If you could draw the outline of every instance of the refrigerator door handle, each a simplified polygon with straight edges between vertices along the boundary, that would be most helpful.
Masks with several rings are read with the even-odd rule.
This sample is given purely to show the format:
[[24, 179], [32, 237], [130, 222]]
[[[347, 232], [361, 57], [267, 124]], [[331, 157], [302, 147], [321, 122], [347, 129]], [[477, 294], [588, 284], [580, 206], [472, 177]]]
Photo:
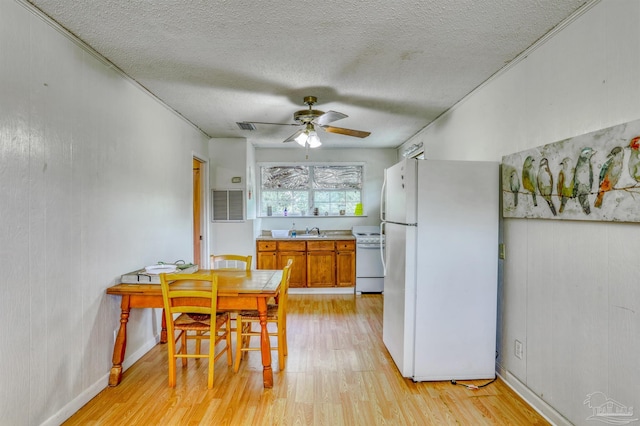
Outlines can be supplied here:
[[[383, 238], [380, 238], [380, 253], [383, 269], [383, 276], [386, 276], [387, 270], [386, 271], [386, 266], [384, 252], [385, 243]], [[385, 223], [383, 220], [380, 224], [380, 235], [384, 237], [384, 227]]]
[[[380, 218], [381, 222], [384, 222], [386, 214], [385, 213], [386, 204], [385, 203], [385, 193], [387, 181], [387, 171], [385, 168], [384, 173], [384, 174], [380, 197]], [[382, 234], [382, 226], [381, 228], [381, 236]]]

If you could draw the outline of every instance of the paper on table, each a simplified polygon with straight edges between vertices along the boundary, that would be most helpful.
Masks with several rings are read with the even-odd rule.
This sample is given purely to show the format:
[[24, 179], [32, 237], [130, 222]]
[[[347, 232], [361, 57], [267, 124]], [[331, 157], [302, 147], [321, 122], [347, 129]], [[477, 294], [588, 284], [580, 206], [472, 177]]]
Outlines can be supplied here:
[[145, 266], [145, 271], [149, 274], [171, 273], [176, 271], [177, 267], [176, 265], [162, 264], [157, 265]]

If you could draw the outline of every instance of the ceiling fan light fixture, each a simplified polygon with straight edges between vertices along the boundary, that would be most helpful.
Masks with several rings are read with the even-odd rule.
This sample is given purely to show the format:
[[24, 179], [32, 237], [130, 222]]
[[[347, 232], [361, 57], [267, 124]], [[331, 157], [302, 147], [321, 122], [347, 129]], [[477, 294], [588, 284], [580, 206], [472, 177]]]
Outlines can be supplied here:
[[303, 147], [305, 147], [308, 137], [309, 137], [306, 131], [301, 133], [295, 138], [295, 140], [296, 142]]
[[322, 145], [322, 144], [316, 132], [314, 131], [309, 132], [309, 133], [307, 141], [306, 141], [310, 148], [316, 148]]
[[322, 145], [316, 131], [311, 123], [306, 123], [306, 129], [293, 139], [301, 146], [304, 147], [316, 148]]

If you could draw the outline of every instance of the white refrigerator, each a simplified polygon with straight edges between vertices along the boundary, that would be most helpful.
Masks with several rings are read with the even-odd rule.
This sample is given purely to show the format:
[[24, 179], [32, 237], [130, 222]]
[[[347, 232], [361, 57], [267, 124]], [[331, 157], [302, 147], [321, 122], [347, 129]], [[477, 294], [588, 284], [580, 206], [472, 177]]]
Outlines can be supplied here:
[[495, 376], [497, 301], [499, 190], [499, 163], [492, 162], [443, 161], [406, 159], [386, 170], [382, 193], [381, 228], [385, 235], [383, 341], [402, 375], [415, 381], [488, 379]]

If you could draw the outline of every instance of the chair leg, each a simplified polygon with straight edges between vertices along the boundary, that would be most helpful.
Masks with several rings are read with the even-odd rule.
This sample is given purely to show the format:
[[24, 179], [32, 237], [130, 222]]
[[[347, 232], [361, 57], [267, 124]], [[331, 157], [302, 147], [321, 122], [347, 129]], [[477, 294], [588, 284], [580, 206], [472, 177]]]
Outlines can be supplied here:
[[248, 355], [249, 349], [251, 346], [251, 338], [254, 337], [253, 327], [254, 321], [249, 321], [245, 323], [243, 339], [243, 348], [246, 348], [245, 349], [242, 354], [243, 360]]
[[226, 340], [227, 362], [228, 366], [231, 366], [233, 363], [232, 347], [231, 328], [231, 321], [230, 317], [227, 317], [226, 326], [226, 333], [225, 331]]
[[288, 349], [287, 336], [287, 332], [286, 327], [283, 331], [283, 342], [284, 350], [283, 352], [285, 356], [288, 356]]
[[210, 343], [208, 361], [208, 388], [211, 389], [213, 388], [214, 375], [215, 353], [215, 337], [210, 335], [211, 339], [209, 341]]
[[[187, 355], [187, 332], [182, 330], [181, 335], [181, 346], [180, 351], [179, 353]], [[187, 359], [186, 357], [182, 357], [182, 363], [183, 367], [187, 367]]]
[[175, 387], [176, 383], [176, 368], [175, 347], [175, 341], [173, 335], [168, 337], [172, 340], [167, 342], [168, 364], [168, 383], [169, 387]]
[[281, 327], [278, 327], [277, 336], [278, 366], [281, 372], [285, 369], [284, 361], [285, 354], [286, 348], [286, 337], [284, 331]]
[[287, 333], [286, 320], [286, 316], [281, 323], [280, 326], [282, 327], [283, 339], [283, 350], [284, 356], [287, 356], [288, 354]]
[[244, 345], [243, 336], [242, 334], [243, 330], [243, 325], [241, 316], [237, 314], [236, 321], [236, 352], [234, 368], [234, 372], [238, 373], [240, 361], [242, 356], [242, 349]]
[[[248, 348], [250, 345], [251, 334], [252, 332], [253, 321], [246, 321], [243, 325], [243, 334], [242, 343], [244, 348]], [[246, 357], [246, 353], [243, 353], [242, 357]]]
[[201, 339], [198, 337], [200, 337], [204, 334], [202, 332], [198, 331], [196, 333], [196, 337], [195, 352], [196, 354], [200, 354], [201, 352]]

